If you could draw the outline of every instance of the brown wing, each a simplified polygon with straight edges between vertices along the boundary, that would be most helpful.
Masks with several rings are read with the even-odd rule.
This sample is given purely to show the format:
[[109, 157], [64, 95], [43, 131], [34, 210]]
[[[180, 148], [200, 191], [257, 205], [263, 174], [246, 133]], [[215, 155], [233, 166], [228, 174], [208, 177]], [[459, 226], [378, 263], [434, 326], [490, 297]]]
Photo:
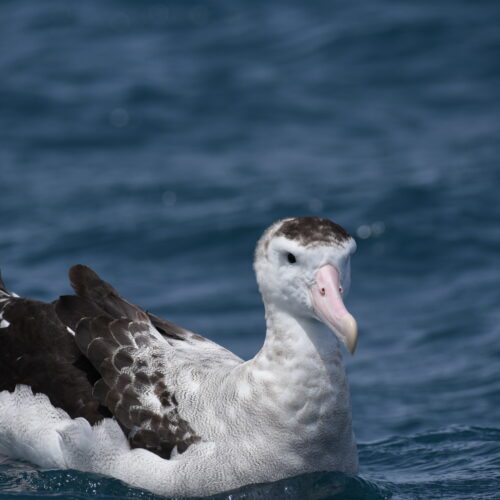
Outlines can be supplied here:
[[[158, 317], [145, 311], [139, 307], [130, 303], [125, 299], [108, 283], [102, 280], [93, 270], [86, 266], [82, 265], [75, 265], [70, 270], [69, 275], [71, 283], [78, 297], [85, 299], [87, 305], [85, 306], [74, 303], [67, 310], [67, 315], [65, 318], [69, 324], [76, 324], [82, 317], [89, 316], [93, 314], [82, 314], [85, 307], [88, 313], [88, 304], [98, 307], [103, 313], [108, 315], [113, 318], [123, 318], [134, 319], [138, 313], [140, 314], [145, 313], [156, 328], [163, 336], [177, 340], [184, 340], [193, 334], [187, 330], [167, 320]], [[76, 298], [73, 295], [68, 297]]]
[[0, 391], [4, 390], [13, 391], [18, 383], [30, 386], [34, 393], [43, 393], [47, 395], [54, 406], [64, 409], [72, 418], [84, 417], [92, 424], [111, 415], [92, 395], [92, 385], [101, 377], [90, 363], [80, 352], [71, 334], [57, 316], [53, 305], [25, 298], [20, 298], [9, 294], [0, 279], [0, 317], [2, 321], [0, 331]]
[[52, 304], [15, 297], [8, 293], [0, 279], [0, 308], [3, 320], [8, 326], [0, 329], [0, 389], [13, 390], [17, 384], [28, 384], [34, 391], [46, 394], [54, 405], [67, 411], [71, 417], [83, 416], [92, 424], [105, 417], [115, 416], [133, 447], [143, 447], [166, 458], [170, 457], [174, 449], [181, 454], [190, 445], [200, 440], [187, 421], [180, 416], [176, 397], [163, 375], [160, 340], [168, 343], [201, 342], [210, 351], [214, 344], [170, 322], [150, 314], [122, 298], [112, 286], [100, 279], [98, 275], [88, 267], [79, 265], [70, 269], [70, 279], [77, 295], [61, 297]]
[[138, 313], [134, 321], [127, 319], [113, 319], [107, 316], [83, 319], [78, 325], [76, 331], [76, 341], [81, 350], [103, 377], [95, 385], [94, 396], [113, 413], [128, 436], [131, 446], [145, 448], [165, 458], [170, 458], [173, 450], [182, 453], [192, 444], [200, 440], [187, 421], [180, 416], [174, 392], [170, 389], [161, 369], [163, 361], [161, 345], [151, 332], [151, 327], [146, 313]]

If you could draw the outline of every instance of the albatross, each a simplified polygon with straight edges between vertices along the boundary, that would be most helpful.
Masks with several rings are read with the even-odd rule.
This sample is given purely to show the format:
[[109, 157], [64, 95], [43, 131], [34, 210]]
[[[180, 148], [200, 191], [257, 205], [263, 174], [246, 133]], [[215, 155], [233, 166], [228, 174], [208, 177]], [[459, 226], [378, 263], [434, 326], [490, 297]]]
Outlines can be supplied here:
[[128, 302], [88, 267], [76, 264], [68, 273], [75, 295], [62, 296], [51, 304], [11, 294], [0, 279], [0, 455], [46, 468], [74, 469], [112, 476], [133, 486], [170, 496], [202, 496], [315, 471], [336, 471], [357, 474], [358, 458], [352, 426], [350, 395], [342, 358], [341, 343], [353, 354], [357, 339], [357, 325], [343, 303], [350, 281], [350, 257], [356, 246], [352, 237], [339, 225], [325, 218], [299, 217], [277, 221], [264, 232], [255, 250], [254, 268], [265, 308], [266, 332], [264, 344], [254, 358], [245, 361], [219, 345]]

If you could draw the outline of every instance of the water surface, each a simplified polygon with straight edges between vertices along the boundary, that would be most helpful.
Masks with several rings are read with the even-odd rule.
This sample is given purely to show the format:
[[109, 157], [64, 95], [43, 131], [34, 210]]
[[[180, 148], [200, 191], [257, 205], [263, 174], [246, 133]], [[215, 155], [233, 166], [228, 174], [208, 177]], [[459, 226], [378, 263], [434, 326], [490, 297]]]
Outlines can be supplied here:
[[[356, 434], [360, 443], [360, 478], [321, 473], [263, 486], [248, 487], [231, 498], [427, 498], [474, 499], [500, 497], [500, 203], [500, 58], [500, 5], [494, 1], [403, 1], [375, 0], [363, 4], [343, 1], [144, 1], [77, 2], [64, 0], [4, 0], [0, 6], [0, 263], [7, 285], [18, 293], [47, 301], [70, 291], [65, 272], [72, 263], [88, 263], [132, 301], [215, 340], [247, 359], [263, 344], [264, 316], [251, 267], [253, 247], [263, 229], [277, 218], [296, 215], [322, 215], [343, 224], [357, 239], [359, 249], [353, 260], [353, 284], [348, 306], [360, 323], [359, 351], [348, 362]], [[42, 471], [25, 464], [0, 464], [0, 498], [43, 497], [151, 497], [111, 479], [68, 471]]]

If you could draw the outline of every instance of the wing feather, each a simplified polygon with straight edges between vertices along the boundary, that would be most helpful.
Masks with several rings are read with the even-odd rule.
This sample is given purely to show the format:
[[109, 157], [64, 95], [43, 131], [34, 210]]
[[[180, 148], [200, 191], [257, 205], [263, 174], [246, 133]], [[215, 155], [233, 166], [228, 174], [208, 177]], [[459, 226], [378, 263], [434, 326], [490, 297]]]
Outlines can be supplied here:
[[188, 422], [180, 416], [178, 405], [174, 393], [174, 388], [170, 387], [167, 380], [161, 373], [163, 358], [152, 356], [156, 352], [162, 352], [162, 347], [159, 340], [151, 333], [152, 325], [147, 321], [131, 321], [127, 319], [108, 320], [107, 316], [81, 320], [76, 329], [76, 343], [102, 376], [102, 380], [97, 382], [94, 388], [94, 396], [107, 406], [127, 433], [131, 446], [145, 448], [165, 458], [170, 458], [173, 449], [184, 450], [201, 439], [194, 431]]
[[123, 299], [115, 289], [86, 266], [78, 265], [70, 269], [70, 279], [76, 295], [62, 296], [52, 304], [14, 297], [7, 292], [0, 277], [0, 311], [3, 315], [0, 330], [0, 389], [13, 390], [16, 384], [28, 384], [36, 391], [46, 393], [54, 405], [67, 411], [72, 417], [83, 416], [92, 424], [111, 414], [116, 418], [133, 447], [145, 448], [167, 459], [175, 449], [180, 454], [202, 439], [204, 432], [210, 440], [210, 430], [205, 427], [203, 384], [213, 373], [222, 374], [243, 361], [222, 347], [167, 320], [158, 317]]
[[42, 393], [47, 395], [54, 406], [65, 410], [72, 418], [83, 417], [93, 424], [111, 415], [106, 408], [102, 407], [92, 395], [92, 385], [100, 376], [85, 357], [81, 355], [71, 334], [60, 320], [54, 309], [54, 305], [30, 299], [18, 297], [8, 292], [0, 280], [0, 317], [6, 326], [0, 328], [0, 391], [4, 390], [13, 391], [18, 384], [30, 385], [34, 393]]

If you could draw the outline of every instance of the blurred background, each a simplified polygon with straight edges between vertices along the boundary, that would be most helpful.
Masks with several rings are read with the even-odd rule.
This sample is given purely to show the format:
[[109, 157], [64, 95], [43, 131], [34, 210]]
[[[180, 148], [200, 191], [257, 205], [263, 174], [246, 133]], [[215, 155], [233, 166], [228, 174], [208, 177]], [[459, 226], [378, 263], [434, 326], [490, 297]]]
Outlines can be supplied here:
[[352, 262], [352, 286], [348, 306], [361, 325], [358, 352], [348, 363], [356, 433], [361, 445], [361, 474], [371, 480], [391, 481], [405, 492], [444, 480], [468, 493], [460, 481], [470, 480], [474, 491], [499, 492], [500, 407], [500, 3], [495, 0], [403, 0], [345, 1], [182, 0], [82, 2], [63, 0], [1, 0], [0, 11], [0, 263], [7, 286], [20, 294], [48, 301], [69, 290], [67, 268], [74, 263], [89, 264], [130, 300], [214, 340], [248, 359], [259, 350], [265, 333], [263, 310], [252, 270], [253, 248], [262, 231], [277, 218], [300, 215], [326, 216], [346, 227], [357, 239], [358, 251]]

